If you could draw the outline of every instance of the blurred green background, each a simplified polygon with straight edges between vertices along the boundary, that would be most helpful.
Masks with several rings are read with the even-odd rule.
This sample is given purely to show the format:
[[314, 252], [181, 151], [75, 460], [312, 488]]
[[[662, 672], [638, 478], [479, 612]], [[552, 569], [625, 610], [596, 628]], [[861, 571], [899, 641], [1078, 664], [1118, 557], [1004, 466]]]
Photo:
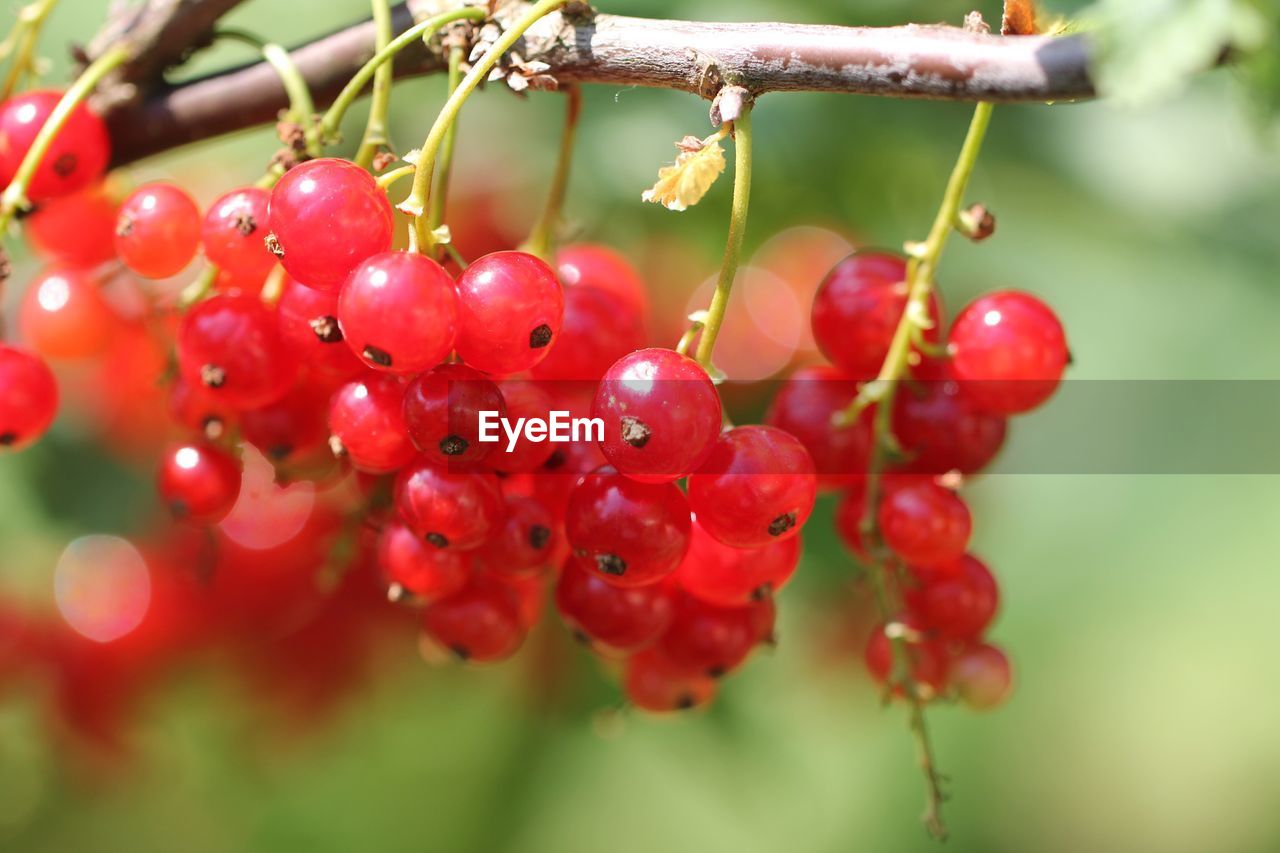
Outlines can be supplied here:
[[[583, 654], [548, 687], [532, 653], [491, 671], [425, 666], [410, 646], [389, 655], [332, 718], [301, 734], [270, 727], [228, 685], [193, 674], [151, 695], [135, 724], [139, 756], [125, 768], [88, 774], [42, 734], [42, 704], [13, 690], [0, 698], [0, 848], [18, 850], [422, 850], [533, 853], [689, 851], [894, 851], [932, 848], [917, 820], [923, 790], [901, 708], [882, 709], [856, 651], [834, 652], [831, 637], [851, 568], [832, 537], [825, 503], [807, 530], [805, 564], [781, 601], [781, 645], [728, 681], [710, 713], [671, 720], [610, 714], [617, 693]], [[977, 548], [1002, 581], [1003, 610], [992, 636], [1014, 657], [1018, 683], [1012, 703], [988, 716], [945, 707], [930, 713], [941, 768], [948, 778], [952, 851], [1264, 851], [1280, 849], [1280, 645], [1274, 633], [1280, 595], [1280, 482], [1275, 477], [995, 475], [972, 483]], [[1226, 69], [1196, 78], [1185, 93], [1158, 103], [999, 107], [970, 194], [999, 214], [998, 237], [980, 246], [954, 241], [944, 261], [941, 288], [953, 310], [984, 289], [1013, 285], [1042, 295], [1064, 317], [1079, 379], [1272, 379], [1280, 375], [1280, 159], [1275, 136]], [[747, 251], [792, 225], [824, 225], [886, 247], [924, 236], [965, 129], [969, 106], [823, 95], [767, 95], [755, 111], [757, 163]], [[582, 235], [619, 245], [652, 272], [655, 292], [693, 286], [713, 273], [722, 245], [730, 181], [684, 215], [638, 201], [683, 134], [707, 134], [706, 103], [679, 93], [593, 86], [587, 96], [567, 215]], [[37, 609], [52, 609], [51, 566], [68, 538], [124, 528], [150, 508], [146, 474], [110, 463], [79, 442], [75, 423], [60, 423], [51, 441], [0, 462], [0, 589]], [[458, 188], [496, 182], [515, 222], [537, 210], [553, 158], [561, 105], [553, 94], [519, 100], [495, 88], [469, 103], [462, 122]], [[883, 24], [961, 19], [974, 3], [808, 0], [614, 0], [603, 11], [703, 19]], [[180, 177], [209, 200], [220, 190], [255, 178], [274, 145], [269, 132], [252, 132], [137, 165], [138, 177]], [[362, 0], [253, 0], [229, 21], [289, 44], [364, 16]], [[422, 136], [441, 100], [442, 80], [396, 85], [393, 136], [406, 149]], [[1098, 412], [1115, 434], [1159, 444], [1178, 434], [1180, 410]], [[89, 37], [106, 0], [67, 0], [49, 24], [45, 53]], [[1273, 431], [1275, 424], [1225, 422], [1222, 439]], [[1015, 424], [1010, 449], [1052, 414], [1052, 406]], [[243, 58], [240, 48], [220, 48], [197, 69]], [[654, 323], [678, 323], [685, 297], [656, 297], [673, 314]], [[539, 633], [563, 634], [552, 616]], [[998, 3], [979, 7], [998, 20]]]

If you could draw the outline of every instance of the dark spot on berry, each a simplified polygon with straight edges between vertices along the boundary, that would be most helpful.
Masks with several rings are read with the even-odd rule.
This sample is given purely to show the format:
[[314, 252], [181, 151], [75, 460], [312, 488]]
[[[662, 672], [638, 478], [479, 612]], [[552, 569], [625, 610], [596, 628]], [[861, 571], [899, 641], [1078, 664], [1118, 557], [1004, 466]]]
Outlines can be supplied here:
[[78, 157], [74, 154], [69, 152], [63, 154], [54, 160], [51, 166], [54, 173], [61, 178], [68, 178], [75, 172], [78, 166]]
[[546, 470], [555, 470], [563, 466], [567, 460], [565, 453], [561, 450], [557, 449], [548, 457], [542, 466]]
[[444, 536], [435, 532], [429, 532], [424, 537], [428, 542], [438, 548], [446, 548], [449, 544], [448, 539]]
[[461, 437], [456, 435], [450, 435], [440, 441], [439, 446], [440, 451], [447, 456], [457, 456], [462, 454], [469, 448], [469, 443]]
[[1066, 366], [1074, 366], [1075, 362], [1075, 358], [1073, 353], [1068, 347], [1066, 354]]
[[309, 320], [308, 324], [319, 340], [324, 343], [338, 343], [343, 342], [344, 338], [336, 318], [328, 315], [323, 315]]
[[651, 430], [644, 422], [632, 416], [622, 416], [621, 421], [621, 437], [624, 442], [633, 448], [640, 449], [646, 445], [651, 437]]
[[282, 461], [288, 458], [293, 451], [292, 445], [283, 444], [281, 445], [275, 445], [267, 449], [268, 456], [277, 461]]
[[245, 213], [239, 213], [234, 220], [234, 226], [240, 235], [247, 237], [253, 234], [257, 229], [257, 224], [255, 219], [251, 214]]
[[466, 647], [459, 645], [450, 645], [450, 651], [460, 660], [466, 662], [472, 655]]
[[328, 440], [328, 444], [333, 455], [336, 459], [341, 459], [347, 457], [347, 451], [339, 436], [335, 435], [331, 435]]
[[750, 595], [750, 599], [755, 602], [762, 602], [772, 597], [773, 593], [772, 583], [767, 582], [753, 589]]
[[0, 446], [11, 446], [17, 442], [18, 436], [15, 432], [10, 431], [8, 432], [0, 433]]
[[278, 258], [283, 258], [285, 253], [276, 236], [274, 233], [268, 233], [264, 239], [264, 244], [269, 251]]
[[363, 357], [377, 365], [384, 367], [390, 367], [392, 364], [392, 358], [390, 354], [383, 350], [371, 345], [366, 345], [362, 352]]
[[543, 323], [531, 331], [529, 340], [531, 348], [538, 349], [546, 346], [552, 341], [553, 333], [549, 325]]
[[707, 676], [713, 679], [719, 679], [723, 677], [728, 673], [725, 667], [721, 665], [715, 665], [707, 668]]
[[213, 364], [207, 364], [200, 368], [200, 376], [202, 384], [207, 387], [216, 389], [222, 387], [226, 381], [226, 373], [225, 369]]
[[694, 696], [688, 693], [683, 693], [675, 698], [674, 706], [678, 710], [689, 710], [696, 706], [696, 700]]
[[598, 570], [602, 573], [614, 576], [621, 576], [625, 574], [627, 565], [624, 559], [616, 555], [607, 553], [596, 555], [595, 560]]
[[572, 636], [575, 641], [584, 646], [590, 647], [592, 644], [591, 638], [584, 632], [580, 629], [575, 628], [572, 632]]
[[122, 237], [127, 237], [133, 232], [135, 225], [135, 219], [131, 214], [123, 213], [118, 218], [115, 231], [116, 235]]
[[770, 631], [770, 633], [761, 640], [761, 643], [771, 648], [776, 648], [778, 644], [778, 637], [775, 631]]
[[533, 525], [529, 531], [528, 539], [531, 546], [536, 550], [540, 550], [545, 547], [550, 539], [552, 532], [549, 528], [543, 525]]
[[772, 536], [779, 536], [795, 527], [797, 522], [797, 516], [795, 512], [790, 512], [778, 516], [770, 523], [767, 529], [768, 533]]
[[174, 500], [169, 502], [168, 506], [173, 516], [178, 519], [186, 518], [189, 514], [189, 508], [185, 502], [181, 500]]

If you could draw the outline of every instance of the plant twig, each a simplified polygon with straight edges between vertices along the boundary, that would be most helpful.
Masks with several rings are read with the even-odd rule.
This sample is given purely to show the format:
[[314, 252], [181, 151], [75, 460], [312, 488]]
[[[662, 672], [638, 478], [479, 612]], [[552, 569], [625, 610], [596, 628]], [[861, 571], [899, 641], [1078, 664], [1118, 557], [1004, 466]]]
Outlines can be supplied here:
[[[353, 161], [366, 169], [370, 169], [377, 154], [387, 143], [387, 122], [393, 78], [391, 66], [385, 62], [376, 67], [369, 112], [362, 140]], [[387, 50], [393, 38], [393, 27], [389, 0], [372, 0], [372, 11], [376, 32], [377, 56]]]

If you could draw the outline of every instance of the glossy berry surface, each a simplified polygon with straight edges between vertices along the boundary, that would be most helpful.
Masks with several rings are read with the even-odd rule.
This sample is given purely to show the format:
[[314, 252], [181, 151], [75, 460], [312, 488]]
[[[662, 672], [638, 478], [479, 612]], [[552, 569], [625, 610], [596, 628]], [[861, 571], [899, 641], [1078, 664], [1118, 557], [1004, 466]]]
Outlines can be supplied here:
[[649, 312], [648, 293], [643, 279], [629, 260], [616, 250], [600, 244], [581, 243], [564, 246], [556, 254], [557, 272], [566, 289], [587, 288], [607, 292], [618, 298], [630, 307], [630, 312], [642, 322]]
[[425, 603], [430, 603], [452, 595], [467, 585], [472, 573], [470, 555], [451, 549], [439, 549], [426, 542], [399, 521], [389, 521], [379, 534], [377, 542], [377, 561], [385, 583], [399, 587], [399, 594], [408, 594]]
[[430, 638], [462, 660], [475, 663], [488, 663], [500, 661], [514, 654], [523, 642], [525, 630], [521, 622], [517, 600], [512, 591], [502, 584], [476, 577], [460, 591], [427, 607], [423, 613], [423, 625]]
[[674, 664], [658, 651], [651, 649], [640, 652], [629, 659], [624, 676], [624, 691], [629, 702], [640, 709], [655, 713], [667, 713], [691, 709], [710, 703], [716, 695], [717, 685], [715, 680], [703, 674], [690, 673]]
[[[855, 379], [872, 379], [879, 373], [907, 304], [906, 263], [903, 257], [881, 252], [857, 252], [838, 264], [825, 278], [815, 296], [812, 311], [812, 326], [815, 339], [823, 354], [842, 371]], [[939, 317], [937, 301], [931, 297], [930, 316]], [[927, 333], [927, 339], [936, 340], [938, 336], [936, 327]]]
[[405, 252], [387, 252], [371, 256], [357, 266], [341, 289], [338, 304], [338, 318], [341, 331], [348, 345], [369, 368], [400, 374], [415, 374], [438, 365], [453, 349], [457, 323], [457, 300], [452, 279], [438, 263], [420, 254]]
[[337, 294], [305, 286], [287, 277], [277, 309], [279, 336], [298, 361], [315, 370], [334, 377], [352, 378], [364, 372], [364, 365], [346, 344], [337, 319]]
[[237, 459], [221, 448], [206, 444], [184, 444], [169, 448], [162, 457], [157, 480], [157, 490], [176, 518], [199, 524], [213, 524], [221, 520], [230, 512], [240, 492], [241, 480], [241, 466]]
[[395, 489], [395, 504], [401, 518], [408, 527], [435, 547], [468, 550], [480, 546], [492, 535], [499, 531], [505, 518], [506, 507], [497, 478], [493, 474], [485, 472], [454, 472], [445, 470], [426, 460], [420, 459], [403, 469], [397, 477]]
[[659, 583], [636, 587], [621, 587], [608, 583], [589, 567], [571, 559], [563, 567], [555, 589], [555, 602], [561, 616], [567, 624], [595, 647], [610, 651], [629, 653], [653, 644], [669, 625], [672, 615], [672, 590], [669, 584]]
[[968, 305], [956, 319], [950, 332], [951, 370], [963, 393], [980, 409], [1006, 415], [1021, 413], [1038, 407], [1051, 396], [1062, 378], [1070, 356], [1062, 325], [1052, 310], [1035, 296], [1017, 291], [997, 291], [981, 297]]
[[973, 474], [985, 468], [997, 455], [1005, 440], [1007, 425], [1005, 417], [978, 410], [952, 380], [904, 384], [895, 396], [892, 426], [896, 438], [908, 459], [900, 467], [908, 472], [937, 475], [956, 470], [964, 474]]
[[57, 412], [59, 396], [56, 380], [46, 363], [35, 355], [6, 344], [0, 344], [0, 450], [20, 450], [32, 444], [41, 437], [51, 424]]
[[972, 520], [967, 504], [953, 492], [930, 481], [923, 481], [894, 490], [884, 496], [878, 511], [878, 521], [885, 544], [910, 565], [922, 567], [938, 566], [953, 562], [964, 554], [972, 529]]
[[100, 354], [110, 343], [118, 322], [117, 315], [99, 293], [97, 281], [85, 271], [69, 266], [60, 266], [44, 271], [29, 284], [23, 298], [19, 320], [23, 337], [42, 355], [56, 359], [82, 359]]
[[194, 305], [184, 316], [178, 331], [176, 348], [180, 373], [187, 382], [200, 385], [235, 409], [258, 408], [282, 397], [289, 389], [297, 374], [298, 362], [280, 338], [277, 317], [255, 295], [237, 294], [217, 294]]
[[194, 200], [182, 189], [172, 184], [154, 183], [137, 188], [122, 204], [117, 215], [115, 247], [120, 260], [132, 271], [147, 279], [164, 279], [181, 272], [193, 259], [198, 249], [201, 229], [201, 217]]
[[228, 193], [215, 200], [206, 213], [202, 223], [200, 238], [208, 261], [223, 270], [241, 276], [265, 276], [277, 261], [265, 245], [270, 194], [267, 190], [256, 187], [245, 187]]
[[269, 229], [282, 253], [278, 259], [289, 274], [303, 284], [325, 290], [338, 290], [353, 269], [368, 257], [390, 250], [393, 230], [393, 211], [385, 193], [367, 171], [348, 161], [332, 158], [322, 158], [303, 163], [288, 170], [270, 194]]
[[102, 186], [91, 186], [78, 192], [41, 203], [24, 222], [24, 232], [37, 252], [51, 260], [82, 267], [91, 267], [115, 259], [115, 234], [118, 204]]
[[497, 385], [474, 369], [460, 364], [443, 364], [418, 376], [407, 385], [404, 401], [404, 417], [411, 439], [425, 457], [439, 465], [467, 466], [484, 460], [499, 445], [479, 440], [480, 411], [496, 412], [499, 418], [506, 417], [505, 401]]
[[1007, 701], [1013, 689], [1011, 665], [1006, 655], [998, 647], [983, 643], [977, 643], [964, 648], [953, 658], [950, 668], [950, 680], [960, 699], [966, 706], [974, 710], [985, 711], [999, 707]]
[[238, 419], [243, 437], [276, 463], [292, 461], [321, 449], [329, 435], [326, 415], [328, 396], [319, 389], [306, 385], [299, 385], [281, 398], [263, 407], [243, 412]]
[[650, 348], [628, 354], [611, 366], [598, 385], [591, 414], [604, 421], [604, 439], [599, 446], [609, 462], [624, 474], [646, 482], [666, 482], [685, 476], [702, 463], [722, 428], [722, 414], [719, 394], [704, 369], [696, 361], [673, 350]]
[[775, 427], [751, 425], [728, 430], [716, 441], [705, 461], [688, 479], [688, 499], [692, 510], [705, 530], [724, 543], [739, 548], [755, 548], [796, 536], [809, 517], [816, 498], [817, 482], [811, 457], [799, 440]]
[[[36, 202], [67, 195], [83, 189], [96, 181], [104, 172], [110, 159], [110, 139], [105, 122], [82, 103], [73, 109], [38, 166], [27, 193], [29, 200]], [[39, 90], [15, 96], [0, 105], [0, 182], [7, 186], [16, 174], [22, 161], [42, 127], [61, 99], [62, 92]]]
[[542, 504], [533, 498], [514, 494], [504, 494], [505, 519], [476, 552], [477, 563], [491, 573], [501, 576], [525, 576], [543, 573], [557, 545], [557, 521]]
[[775, 594], [785, 586], [795, 572], [801, 553], [801, 537], [792, 537], [751, 549], [735, 548], [720, 541], [704, 530], [700, 516], [693, 521], [689, 549], [685, 558], [674, 576], [680, 587], [691, 596], [709, 603], [726, 607], [742, 606]]
[[970, 640], [978, 638], [987, 628], [995, 617], [999, 603], [998, 585], [990, 570], [980, 560], [966, 554], [950, 565], [931, 570], [914, 569], [920, 587], [907, 591], [907, 604], [912, 613], [926, 626], [946, 638], [956, 640]]
[[566, 380], [597, 380], [619, 359], [645, 345], [645, 333], [641, 318], [634, 307], [612, 292], [590, 287], [568, 287], [564, 293], [564, 318], [561, 330], [546, 357], [532, 368], [531, 375], [541, 379]]
[[527, 253], [510, 251], [493, 253], [477, 259], [458, 277], [457, 288], [459, 298], [457, 352], [465, 363], [483, 372], [498, 376], [530, 369], [547, 355], [561, 328], [564, 309], [563, 291], [554, 271], [540, 259]]
[[179, 376], [170, 388], [167, 407], [170, 417], [179, 425], [210, 439], [220, 439], [238, 419], [238, 413], [217, 396], [202, 385], [190, 383]]
[[867, 472], [873, 443], [872, 434], [873, 407], [868, 407], [853, 425], [839, 427], [832, 418], [846, 410], [858, 394], [858, 383], [834, 368], [825, 365], [800, 368], [782, 384], [765, 418], [765, 422], [797, 438], [807, 449], [813, 461], [820, 488], [828, 489], [846, 486]]
[[639, 482], [619, 474], [611, 468], [604, 468], [585, 476], [570, 495], [565, 521], [568, 540], [576, 558], [607, 581], [620, 586], [640, 586], [658, 581], [675, 570], [683, 559], [688, 548], [691, 520], [687, 501], [683, 493], [672, 483], [651, 484]]
[[370, 373], [341, 387], [331, 396], [328, 413], [331, 450], [337, 455], [348, 460], [357, 470], [373, 474], [392, 473], [413, 460], [417, 453], [409, 438], [403, 416], [404, 385], [390, 375]]
[[739, 667], [756, 646], [772, 637], [775, 613], [772, 599], [767, 599], [736, 607], [721, 607], [684, 594], [676, 597], [672, 623], [656, 645], [666, 659], [682, 670], [718, 678]]

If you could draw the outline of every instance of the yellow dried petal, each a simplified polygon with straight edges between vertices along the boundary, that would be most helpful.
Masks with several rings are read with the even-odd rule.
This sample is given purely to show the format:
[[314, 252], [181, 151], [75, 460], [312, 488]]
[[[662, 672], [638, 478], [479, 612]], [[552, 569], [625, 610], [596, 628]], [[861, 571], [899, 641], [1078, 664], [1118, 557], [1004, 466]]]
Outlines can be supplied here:
[[680, 154], [674, 164], [662, 167], [659, 171], [657, 181], [652, 188], [643, 193], [642, 199], [647, 202], [660, 203], [670, 210], [682, 211], [695, 204], [703, 197], [725, 168], [725, 160], [723, 150], [716, 139], [695, 152], [686, 151]]

